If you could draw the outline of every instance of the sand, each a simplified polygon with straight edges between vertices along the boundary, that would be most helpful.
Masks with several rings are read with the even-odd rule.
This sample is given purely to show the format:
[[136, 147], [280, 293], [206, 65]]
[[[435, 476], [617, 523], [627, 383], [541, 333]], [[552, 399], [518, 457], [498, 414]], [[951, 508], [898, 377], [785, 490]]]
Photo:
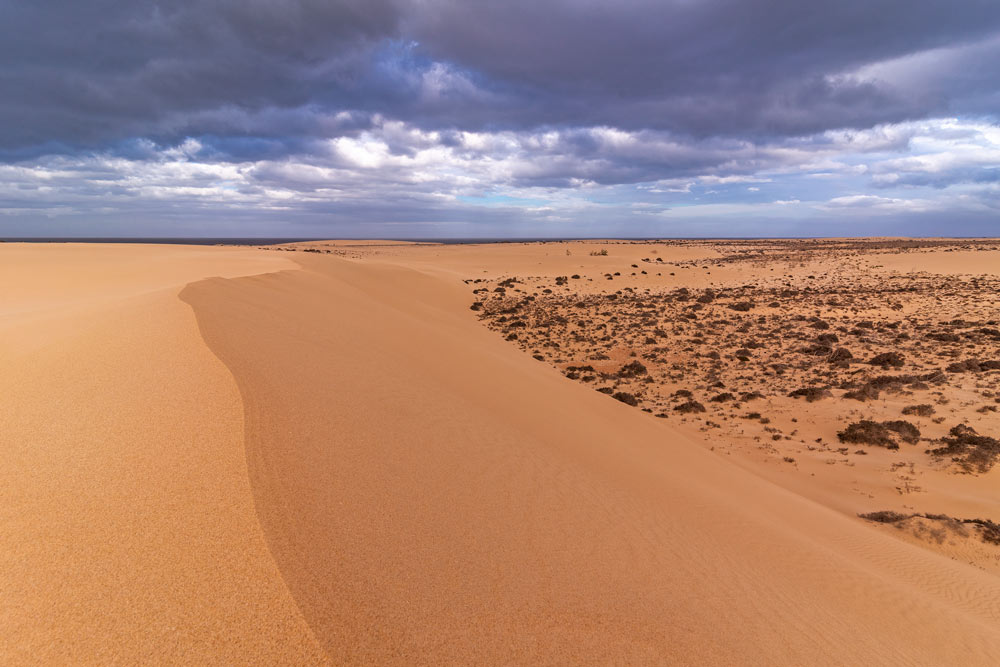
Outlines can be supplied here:
[[0, 258], [3, 292], [0, 309], [0, 457], [0, 661], [6, 664], [204, 664], [245, 661], [310, 663], [324, 659], [270, 555], [259, 526], [246, 473], [241, 400], [230, 373], [202, 343], [193, 314], [176, 296], [186, 283], [210, 275], [234, 276], [290, 267], [279, 257], [223, 249], [158, 246], [1, 244]]
[[[478, 320], [468, 279], [564, 275], [570, 267], [600, 275], [609, 258], [584, 254], [595, 245], [367, 246], [307, 245], [281, 250], [147, 246], [0, 246], [0, 280], [15, 287], [0, 300], [0, 381], [9, 400], [0, 408], [0, 529], [2, 533], [0, 652], [7, 662], [223, 662], [369, 664], [571, 663], [688, 664], [995, 664], [1000, 657], [1000, 585], [995, 574], [863, 521], [846, 508], [754, 467], [754, 461], [713, 451], [704, 433], [613, 400], [537, 361]], [[704, 244], [657, 250], [679, 264], [663, 285], [685, 279], [694, 287], [746, 270], [696, 265], [726, 253]], [[650, 248], [606, 246], [633, 263]]]

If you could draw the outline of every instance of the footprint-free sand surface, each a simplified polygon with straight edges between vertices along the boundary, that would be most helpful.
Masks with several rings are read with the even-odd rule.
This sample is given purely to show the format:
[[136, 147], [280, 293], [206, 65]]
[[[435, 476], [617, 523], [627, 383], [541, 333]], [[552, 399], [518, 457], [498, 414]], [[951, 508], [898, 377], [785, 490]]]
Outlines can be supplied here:
[[[466, 279], [563, 273], [569, 254], [539, 245], [482, 247], [380, 246], [368, 251], [359, 244], [297, 247], [300, 252], [212, 247], [0, 244], [0, 381], [5, 398], [0, 407], [0, 655], [8, 663], [527, 664], [995, 664], [1000, 658], [1000, 583], [995, 574], [896, 536], [796, 488], [711, 450], [707, 436], [611, 399], [541, 363], [479, 321]], [[679, 263], [720, 256], [716, 249], [682, 247]]]
[[260, 530], [245, 464], [242, 402], [232, 375], [202, 342], [193, 312], [176, 295], [188, 282], [212, 275], [235, 276], [292, 267], [282, 258], [226, 249], [161, 246], [0, 244], [0, 511], [0, 663], [9, 664], [309, 663], [325, 659], [277, 568]]

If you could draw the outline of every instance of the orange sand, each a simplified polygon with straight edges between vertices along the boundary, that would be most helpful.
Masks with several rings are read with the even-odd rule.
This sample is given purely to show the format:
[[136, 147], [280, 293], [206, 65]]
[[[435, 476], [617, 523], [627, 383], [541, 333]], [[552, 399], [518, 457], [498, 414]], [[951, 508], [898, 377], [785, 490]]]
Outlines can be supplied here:
[[0, 662], [7, 664], [93, 664], [261, 662], [319, 662], [323, 657], [271, 558], [259, 528], [246, 472], [241, 402], [231, 375], [201, 342], [192, 312], [176, 295], [187, 282], [211, 275], [235, 276], [285, 268], [291, 264], [274, 255], [225, 249], [154, 246], [38, 245], [0, 244], [0, 394], [0, 566]]
[[[491, 249], [450, 250], [458, 265], [416, 254], [352, 260], [327, 255], [171, 246], [25, 246], [0, 244], [0, 380], [6, 400], [0, 408], [0, 592], [0, 654], [6, 662], [364, 663], [995, 664], [1000, 658], [1000, 584], [995, 576], [901, 540], [766, 480], [708, 451], [674, 428], [562, 377], [484, 328], [470, 311], [466, 269]], [[521, 269], [540, 260], [530, 249]]]

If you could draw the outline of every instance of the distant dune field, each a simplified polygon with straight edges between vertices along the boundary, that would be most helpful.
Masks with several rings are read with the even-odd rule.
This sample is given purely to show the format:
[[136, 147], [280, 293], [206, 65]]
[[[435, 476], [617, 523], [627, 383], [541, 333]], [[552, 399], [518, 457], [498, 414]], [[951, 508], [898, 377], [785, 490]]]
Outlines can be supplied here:
[[[860, 496], [843, 477], [787, 473], [728, 444], [726, 431], [675, 418], [660, 419], [565, 376], [570, 337], [538, 338], [538, 352], [496, 332], [505, 325], [470, 307], [518, 290], [535, 304], [560, 296], [555, 278], [580, 275], [566, 307], [629, 287], [656, 293], [765, 282], [777, 264], [768, 261], [727, 263], [735, 248], [707, 243], [647, 245], [604, 242], [461, 246], [311, 243], [263, 248], [0, 244], [0, 381], [5, 399], [0, 406], [0, 655], [9, 663], [520, 664], [994, 664], [1000, 661], [1000, 583], [995, 572], [855, 516]], [[949, 503], [958, 477], [941, 472], [930, 497]], [[799, 285], [813, 265], [781, 255], [789, 281]], [[850, 270], [905, 261], [864, 254]]]

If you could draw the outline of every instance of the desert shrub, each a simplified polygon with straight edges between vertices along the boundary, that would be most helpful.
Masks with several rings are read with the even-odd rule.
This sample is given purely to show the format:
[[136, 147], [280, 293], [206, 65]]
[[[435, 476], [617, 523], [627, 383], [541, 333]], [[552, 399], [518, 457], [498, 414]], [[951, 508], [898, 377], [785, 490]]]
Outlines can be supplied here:
[[830, 391], [828, 389], [821, 387], [802, 387], [804, 388], [797, 389], [789, 393], [789, 397], [797, 398], [802, 397], [806, 398], [807, 402], [814, 402], [831, 395]]
[[892, 392], [897, 392], [902, 390], [903, 386], [919, 380], [916, 376], [908, 375], [900, 375], [896, 376], [890, 375], [882, 375], [868, 380], [868, 384], [878, 390], [884, 390]]
[[946, 370], [951, 373], [978, 372], [981, 370], [980, 361], [972, 359], [968, 359], [963, 361], [953, 363], [947, 366]]
[[976, 525], [979, 528], [982, 541], [996, 545], [1000, 545], [1000, 525], [990, 520], [978, 519], [964, 519], [963, 523]]
[[612, 398], [631, 406], [635, 406], [638, 405], [639, 399], [633, 394], [626, 392], [617, 392], [612, 395]]
[[886, 428], [898, 434], [901, 440], [910, 444], [915, 444], [919, 441], [920, 435], [919, 429], [911, 423], [904, 420], [893, 420], [891, 421], [886, 421], [882, 423]]
[[840, 363], [849, 361], [853, 358], [853, 354], [845, 348], [841, 347], [830, 353], [827, 360], [831, 363]]
[[1000, 455], [1000, 440], [991, 437], [978, 434], [972, 427], [962, 424], [954, 427], [949, 431], [949, 435], [941, 439], [945, 446], [931, 450], [932, 454], [938, 456], [949, 456], [964, 469], [970, 472], [974, 471], [984, 473], [991, 469]]
[[647, 367], [638, 361], [633, 361], [622, 366], [617, 375], [622, 378], [629, 378], [647, 374]]
[[962, 536], [967, 534], [964, 530], [963, 525], [971, 525], [975, 527], [981, 540], [989, 544], [1000, 545], [1000, 525], [990, 520], [978, 518], [972, 519], [957, 519], [946, 514], [918, 513], [904, 514], [888, 510], [884, 510], [867, 513], [857, 514], [860, 518], [878, 523], [891, 524], [898, 524], [913, 518], [920, 518], [932, 521], [941, 522], [953, 530], [958, 530]]
[[904, 358], [899, 352], [888, 352], [877, 355], [871, 359], [868, 363], [872, 365], [886, 367], [902, 367], [904, 364]]
[[609, 255], [607, 249], [602, 248], [602, 249], [589, 252], [590, 256], [605, 256]]
[[877, 400], [880, 395], [880, 391], [874, 386], [870, 384], [866, 384], [855, 390], [849, 391], [844, 394], [843, 398], [853, 399], [863, 402], [870, 400]]
[[698, 413], [705, 412], [706, 410], [704, 406], [699, 402], [692, 400], [676, 406], [675, 405], [674, 410], [683, 414]]
[[838, 439], [843, 443], [865, 444], [884, 447], [888, 449], [898, 449], [898, 445], [892, 437], [892, 431], [882, 424], [869, 420], [863, 420], [851, 424], [842, 431], [838, 432]]
[[902, 414], [907, 415], [926, 417], [932, 416], [935, 411], [932, 405], [926, 404], [917, 404], [904, 407], [902, 410]]
[[881, 523], [896, 523], [910, 518], [910, 515], [907, 515], [892, 511], [883, 510], [857, 515], [861, 518], [871, 521]]

